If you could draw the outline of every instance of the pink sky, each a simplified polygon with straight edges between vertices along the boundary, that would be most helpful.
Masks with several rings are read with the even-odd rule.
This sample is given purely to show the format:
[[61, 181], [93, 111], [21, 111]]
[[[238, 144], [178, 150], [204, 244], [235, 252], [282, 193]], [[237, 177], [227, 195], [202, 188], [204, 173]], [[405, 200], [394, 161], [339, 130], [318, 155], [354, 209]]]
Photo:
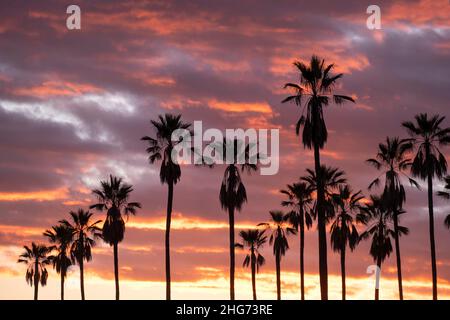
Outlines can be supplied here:
[[[312, 152], [304, 149], [293, 128], [300, 112], [296, 105], [283, 105], [279, 102], [288, 94], [281, 86], [299, 79], [291, 63], [297, 59], [305, 61], [316, 53], [345, 73], [337, 91], [356, 97], [358, 103], [325, 109], [330, 141], [321, 155], [325, 164], [342, 168], [354, 189], [369, 195], [368, 184], [378, 173], [363, 162], [375, 154], [377, 146], [387, 136], [406, 136], [400, 124], [420, 112], [449, 116], [450, 14], [449, 1], [377, 1], [382, 11], [382, 30], [372, 31], [365, 28], [367, 1], [238, 1], [141, 1], [128, 4], [122, 1], [78, 1], [82, 14], [82, 29], [70, 32], [65, 28], [66, 5], [58, 1], [1, 1], [0, 6], [0, 273], [0, 299], [30, 299], [33, 290], [25, 284], [25, 266], [16, 263], [21, 247], [34, 241], [43, 242], [42, 232], [78, 207], [87, 208], [95, 200], [89, 192], [111, 173], [122, 177], [134, 186], [133, 200], [142, 202], [144, 208], [128, 222], [125, 240], [120, 245], [121, 296], [125, 299], [164, 299], [164, 225], [167, 188], [159, 183], [158, 165], [149, 166], [141, 136], [153, 134], [148, 121], [165, 112], [182, 113], [184, 121], [202, 120], [204, 128], [280, 128], [280, 171], [276, 176], [244, 175], [249, 200], [237, 217], [237, 228], [246, 228], [268, 219], [268, 210], [279, 209], [282, 197], [277, 191], [295, 180], [313, 165]], [[221, 210], [218, 195], [224, 167], [219, 166], [213, 169], [183, 166], [181, 182], [175, 188], [172, 246], [173, 298], [228, 298], [228, 245], [227, 214]], [[410, 228], [410, 235], [401, 239], [405, 293], [406, 299], [431, 298], [431, 289], [426, 192], [414, 190], [408, 184], [406, 211], [401, 223]], [[87, 267], [86, 298], [112, 299], [114, 295], [112, 248], [100, 243]], [[373, 299], [373, 280], [365, 271], [373, 262], [366, 242], [347, 257], [348, 298]], [[443, 219], [450, 211], [450, 203], [435, 198], [436, 234], [440, 298], [450, 298], [450, 231], [443, 226]], [[283, 298], [299, 298], [299, 246], [297, 237], [290, 237], [291, 248], [282, 262]], [[319, 298], [318, 275], [317, 234], [315, 226], [306, 235], [306, 298]], [[256, 281], [259, 298], [276, 298], [274, 260], [268, 244], [263, 251], [267, 261]], [[382, 269], [381, 299], [397, 299], [395, 255], [391, 255]], [[251, 298], [250, 272], [242, 267], [243, 253], [237, 253], [237, 299]], [[340, 299], [339, 257], [329, 249], [330, 298]], [[59, 299], [59, 277], [51, 270], [48, 286], [40, 290], [40, 297], [48, 299]], [[67, 280], [67, 298], [79, 299], [78, 270], [74, 267]], [[435, 190], [443, 189], [443, 183], [435, 182]], [[443, 149], [449, 160], [450, 150]]]

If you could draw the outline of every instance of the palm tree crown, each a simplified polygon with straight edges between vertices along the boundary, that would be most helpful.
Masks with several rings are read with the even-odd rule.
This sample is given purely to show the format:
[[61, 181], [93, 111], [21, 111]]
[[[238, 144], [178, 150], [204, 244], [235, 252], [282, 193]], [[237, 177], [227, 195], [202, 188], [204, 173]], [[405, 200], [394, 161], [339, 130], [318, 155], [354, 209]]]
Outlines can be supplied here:
[[[325, 61], [316, 56], [312, 56], [309, 66], [299, 61], [294, 62], [295, 67], [300, 71], [300, 80], [298, 84], [294, 83], [286, 83], [284, 87], [293, 89], [295, 94], [287, 97], [282, 101], [283, 103], [292, 101], [302, 108], [302, 101], [306, 98], [305, 106], [299, 119], [296, 126], [296, 132], [298, 136], [303, 125], [303, 132], [302, 139], [304, 146], [310, 149], [315, 143], [322, 149], [327, 141], [328, 134], [323, 113], [323, 107], [328, 106], [331, 100], [337, 104], [341, 104], [346, 101], [355, 102], [353, 98], [345, 95], [335, 94], [333, 90], [338, 80], [343, 77], [343, 73], [332, 75], [334, 64], [325, 65]], [[306, 107], [306, 116], [304, 114]], [[316, 117], [317, 121], [313, 121]]]
[[101, 181], [101, 188], [93, 190], [93, 194], [97, 196], [99, 203], [90, 206], [91, 209], [94, 208], [100, 211], [107, 210], [107, 216], [102, 230], [103, 240], [112, 245], [120, 242], [123, 240], [125, 231], [125, 223], [122, 214], [128, 219], [130, 214], [135, 215], [137, 208], [141, 208], [141, 204], [137, 202], [130, 202], [128, 201], [130, 193], [133, 191], [133, 186], [123, 183], [122, 178], [118, 178], [114, 176], [110, 175], [109, 180]]
[[450, 127], [444, 128], [440, 127], [445, 118], [446, 117], [435, 115], [430, 118], [429, 119], [427, 114], [420, 114], [415, 116], [415, 123], [408, 121], [402, 124], [407, 130], [412, 137], [412, 141], [417, 148], [417, 152], [411, 167], [411, 171], [414, 176], [419, 177], [424, 180], [430, 175], [439, 179], [442, 179], [445, 175], [447, 171], [447, 162], [445, 157], [440, 151], [438, 146], [445, 146], [450, 144]]
[[148, 142], [148, 147], [146, 150], [149, 155], [149, 162], [152, 164], [161, 159], [160, 176], [161, 183], [171, 183], [175, 184], [180, 180], [181, 174], [181, 170], [179, 164], [172, 162], [172, 151], [174, 147], [180, 141], [172, 141], [172, 135], [176, 130], [183, 129], [190, 129], [191, 124], [182, 122], [181, 115], [164, 114], [166, 115], [158, 115], [158, 121], [154, 120], [150, 121], [156, 133], [156, 137], [154, 138], [145, 135], [141, 140]]
[[[323, 165], [320, 169], [320, 182], [324, 188], [324, 192], [325, 200], [324, 207], [326, 215], [326, 223], [334, 216], [334, 206], [332, 200], [334, 192], [339, 189], [340, 186], [344, 185], [347, 181], [345, 177], [345, 172], [337, 168], [327, 166]], [[299, 178], [304, 181], [310, 185], [313, 191], [317, 191], [317, 179], [316, 172], [310, 169], [307, 169], [307, 175]], [[312, 211], [315, 213], [317, 211]]]

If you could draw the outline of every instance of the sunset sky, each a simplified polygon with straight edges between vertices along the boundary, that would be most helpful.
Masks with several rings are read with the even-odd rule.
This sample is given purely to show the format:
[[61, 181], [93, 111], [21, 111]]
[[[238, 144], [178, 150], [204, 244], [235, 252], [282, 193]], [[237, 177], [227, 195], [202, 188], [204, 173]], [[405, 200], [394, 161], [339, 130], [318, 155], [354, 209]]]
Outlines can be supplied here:
[[[268, 220], [269, 210], [280, 209], [283, 198], [278, 191], [313, 167], [312, 152], [304, 149], [295, 132], [295, 123], [301, 111], [295, 104], [280, 104], [289, 92], [283, 89], [284, 83], [298, 81], [298, 76], [292, 64], [296, 59], [307, 62], [313, 53], [336, 65], [336, 71], [345, 74], [336, 91], [355, 97], [357, 103], [329, 107], [325, 110], [330, 139], [322, 153], [323, 163], [343, 169], [352, 187], [368, 195], [367, 185], [380, 174], [363, 161], [375, 155], [378, 145], [387, 135], [407, 137], [400, 124], [420, 112], [447, 116], [445, 125], [450, 127], [450, 6], [448, 0], [376, 1], [381, 9], [382, 29], [371, 31], [366, 26], [366, 9], [373, 1], [228, 0], [178, 1], [43, 1], [1, 0], [0, 5], [0, 299], [32, 299], [33, 291], [25, 282], [26, 266], [15, 263], [24, 245], [33, 242], [46, 242], [41, 233], [79, 207], [86, 208], [96, 200], [91, 193], [110, 173], [122, 177], [135, 188], [130, 200], [142, 202], [143, 208], [128, 221], [125, 239], [119, 246], [122, 299], [161, 299], [165, 298], [164, 265], [164, 236], [167, 187], [159, 182], [159, 165], [149, 165], [141, 137], [154, 134], [148, 121], [166, 112], [182, 114], [184, 121], [202, 120], [204, 128], [280, 128], [280, 172], [273, 176], [263, 176], [258, 173], [243, 176], [249, 201], [236, 216], [237, 231]], [[220, 206], [218, 195], [224, 167], [206, 168], [183, 165], [181, 181], [175, 187], [172, 238], [172, 294], [175, 299], [228, 299], [228, 217]], [[431, 298], [431, 270], [426, 192], [413, 189], [406, 182], [407, 202], [401, 224], [410, 228], [410, 235], [401, 239], [405, 299]], [[99, 242], [91, 262], [86, 265], [86, 299], [114, 299], [113, 248]], [[363, 242], [347, 258], [347, 294], [349, 299], [373, 299], [374, 278], [365, 271], [374, 262], [369, 254], [369, 242]], [[450, 231], [443, 226], [444, 216], [450, 212], [450, 203], [435, 197], [435, 220], [438, 267], [439, 298], [450, 298]], [[293, 235], [289, 239], [291, 248], [282, 261], [282, 298], [299, 299], [299, 239]], [[316, 225], [306, 234], [306, 299], [320, 299]], [[268, 261], [257, 277], [258, 298], [276, 298], [275, 261], [268, 243], [262, 252]], [[396, 299], [398, 294], [394, 253], [383, 266], [380, 298]], [[236, 298], [251, 299], [250, 270], [242, 268], [243, 253], [237, 250]], [[330, 298], [341, 298], [339, 256], [328, 249]], [[48, 285], [38, 290], [41, 299], [59, 299], [59, 276], [51, 269]], [[79, 4], [82, 15], [81, 30], [66, 29], [66, 9], [69, 4]], [[67, 280], [67, 298], [80, 299], [78, 267], [72, 267]], [[435, 190], [442, 190], [443, 183], [435, 182]], [[450, 152], [448, 148], [443, 150], [450, 162]], [[105, 214], [95, 213], [100, 220]]]

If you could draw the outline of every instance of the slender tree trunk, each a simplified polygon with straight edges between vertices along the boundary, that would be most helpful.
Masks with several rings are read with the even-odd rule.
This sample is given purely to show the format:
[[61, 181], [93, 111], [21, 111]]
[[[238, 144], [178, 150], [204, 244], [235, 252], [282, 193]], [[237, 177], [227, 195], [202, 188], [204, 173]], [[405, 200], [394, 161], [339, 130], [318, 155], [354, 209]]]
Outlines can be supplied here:
[[65, 278], [64, 273], [62, 270], [60, 275], [61, 279], [60, 277], [61, 281], [61, 286], [60, 290], [61, 294], [61, 300], [64, 300], [64, 284]]
[[230, 244], [229, 242], [230, 256], [230, 300], [235, 300], [235, 289], [234, 285], [235, 271], [235, 242], [234, 221], [234, 208], [229, 208], [229, 236]]
[[327, 252], [326, 229], [326, 219], [323, 205], [325, 201], [324, 188], [321, 177], [320, 151], [318, 137], [318, 122], [319, 124], [318, 110], [317, 106], [314, 106], [313, 117], [314, 130], [313, 135], [314, 155], [317, 190], [317, 213], [318, 221], [319, 255], [319, 274], [320, 278], [321, 300], [328, 300], [328, 284], [327, 261]]
[[305, 235], [304, 216], [303, 208], [301, 208], [300, 211], [300, 240], [300, 278], [301, 296], [301, 300], [305, 300], [304, 276], [304, 239]]
[[341, 256], [340, 254], [341, 262], [341, 272], [342, 290], [342, 300], [346, 300], [346, 275], [345, 260], [346, 248], [345, 244], [344, 244], [341, 249]]
[[38, 300], [38, 296], [39, 278], [39, 263], [37, 257], [35, 261], [34, 280], [34, 300]]
[[381, 268], [382, 264], [381, 260], [381, 256], [379, 255], [377, 259], [377, 265], [378, 269], [375, 274], [376, 281], [375, 292], [375, 300], [379, 300], [379, 276], [381, 276], [377, 273], [380, 272], [381, 274]]
[[433, 300], [437, 300], [437, 273], [436, 258], [435, 245], [434, 224], [433, 201], [433, 193], [432, 176], [429, 172], [428, 177], [428, 195], [429, 217], [429, 223], [430, 243], [431, 251], [432, 273], [432, 286]]
[[251, 253], [251, 263], [252, 281], [252, 286], [253, 296], [253, 300], [257, 300], [256, 289], [256, 258], [254, 252], [254, 248], [252, 248]]
[[84, 300], [85, 300], [84, 280], [84, 262], [82, 257], [79, 262], [80, 272], [80, 281], [81, 295], [81, 299]]
[[277, 300], [281, 300], [281, 274], [280, 267], [281, 269], [280, 263], [281, 259], [280, 254], [278, 251], [276, 254], [276, 276], [277, 294]]
[[118, 243], [114, 243], [113, 247], [114, 255], [114, 266], [115, 282], [115, 286], [116, 300], [119, 300], [120, 298], [119, 279], [119, 274], [118, 255]]
[[397, 210], [393, 210], [394, 230], [394, 237], [395, 243], [396, 257], [397, 269], [398, 279], [399, 295], [399, 299], [403, 301], [403, 297], [402, 276], [401, 262], [400, 245], [399, 240], [398, 219], [398, 214]]
[[170, 239], [171, 217], [172, 212], [173, 194], [173, 182], [168, 182], [168, 190], [167, 213], [166, 221], [165, 244], [165, 252], [166, 274], [166, 300], [171, 300], [171, 285], [170, 262]]

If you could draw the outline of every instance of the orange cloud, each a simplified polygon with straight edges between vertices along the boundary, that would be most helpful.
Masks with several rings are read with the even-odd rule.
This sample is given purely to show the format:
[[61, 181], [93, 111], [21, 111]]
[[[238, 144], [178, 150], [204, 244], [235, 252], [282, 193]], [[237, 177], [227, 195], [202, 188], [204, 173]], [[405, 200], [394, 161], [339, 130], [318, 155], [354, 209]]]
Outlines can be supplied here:
[[226, 111], [231, 112], [239, 112], [237, 113], [246, 112], [255, 112], [267, 114], [271, 114], [272, 112], [270, 105], [265, 102], [253, 102], [249, 103], [245, 102], [230, 102], [220, 101], [213, 99], [208, 102], [209, 106], [213, 109]]
[[52, 201], [56, 200], [67, 199], [69, 195], [68, 189], [66, 187], [62, 187], [57, 189], [27, 192], [0, 192], [0, 201], [25, 201], [29, 200], [36, 201]]
[[42, 98], [50, 97], [55, 96], [74, 96], [81, 95], [87, 93], [98, 93], [104, 91], [99, 88], [89, 84], [81, 84], [64, 81], [44, 81], [41, 85], [35, 86], [28, 88], [21, 88], [15, 89], [13, 93], [17, 95], [26, 96], [30, 96]]
[[[225, 221], [221, 221], [209, 220], [198, 218], [193, 218], [185, 217], [179, 213], [174, 215], [172, 222], [171, 228], [175, 230], [203, 229], [228, 229], [228, 223]], [[128, 222], [126, 227], [141, 229], [150, 229], [165, 230], [165, 217], [160, 218], [144, 220], [138, 218]], [[235, 225], [236, 229], [243, 229], [254, 228], [255, 224], [251, 222], [242, 222]]]

